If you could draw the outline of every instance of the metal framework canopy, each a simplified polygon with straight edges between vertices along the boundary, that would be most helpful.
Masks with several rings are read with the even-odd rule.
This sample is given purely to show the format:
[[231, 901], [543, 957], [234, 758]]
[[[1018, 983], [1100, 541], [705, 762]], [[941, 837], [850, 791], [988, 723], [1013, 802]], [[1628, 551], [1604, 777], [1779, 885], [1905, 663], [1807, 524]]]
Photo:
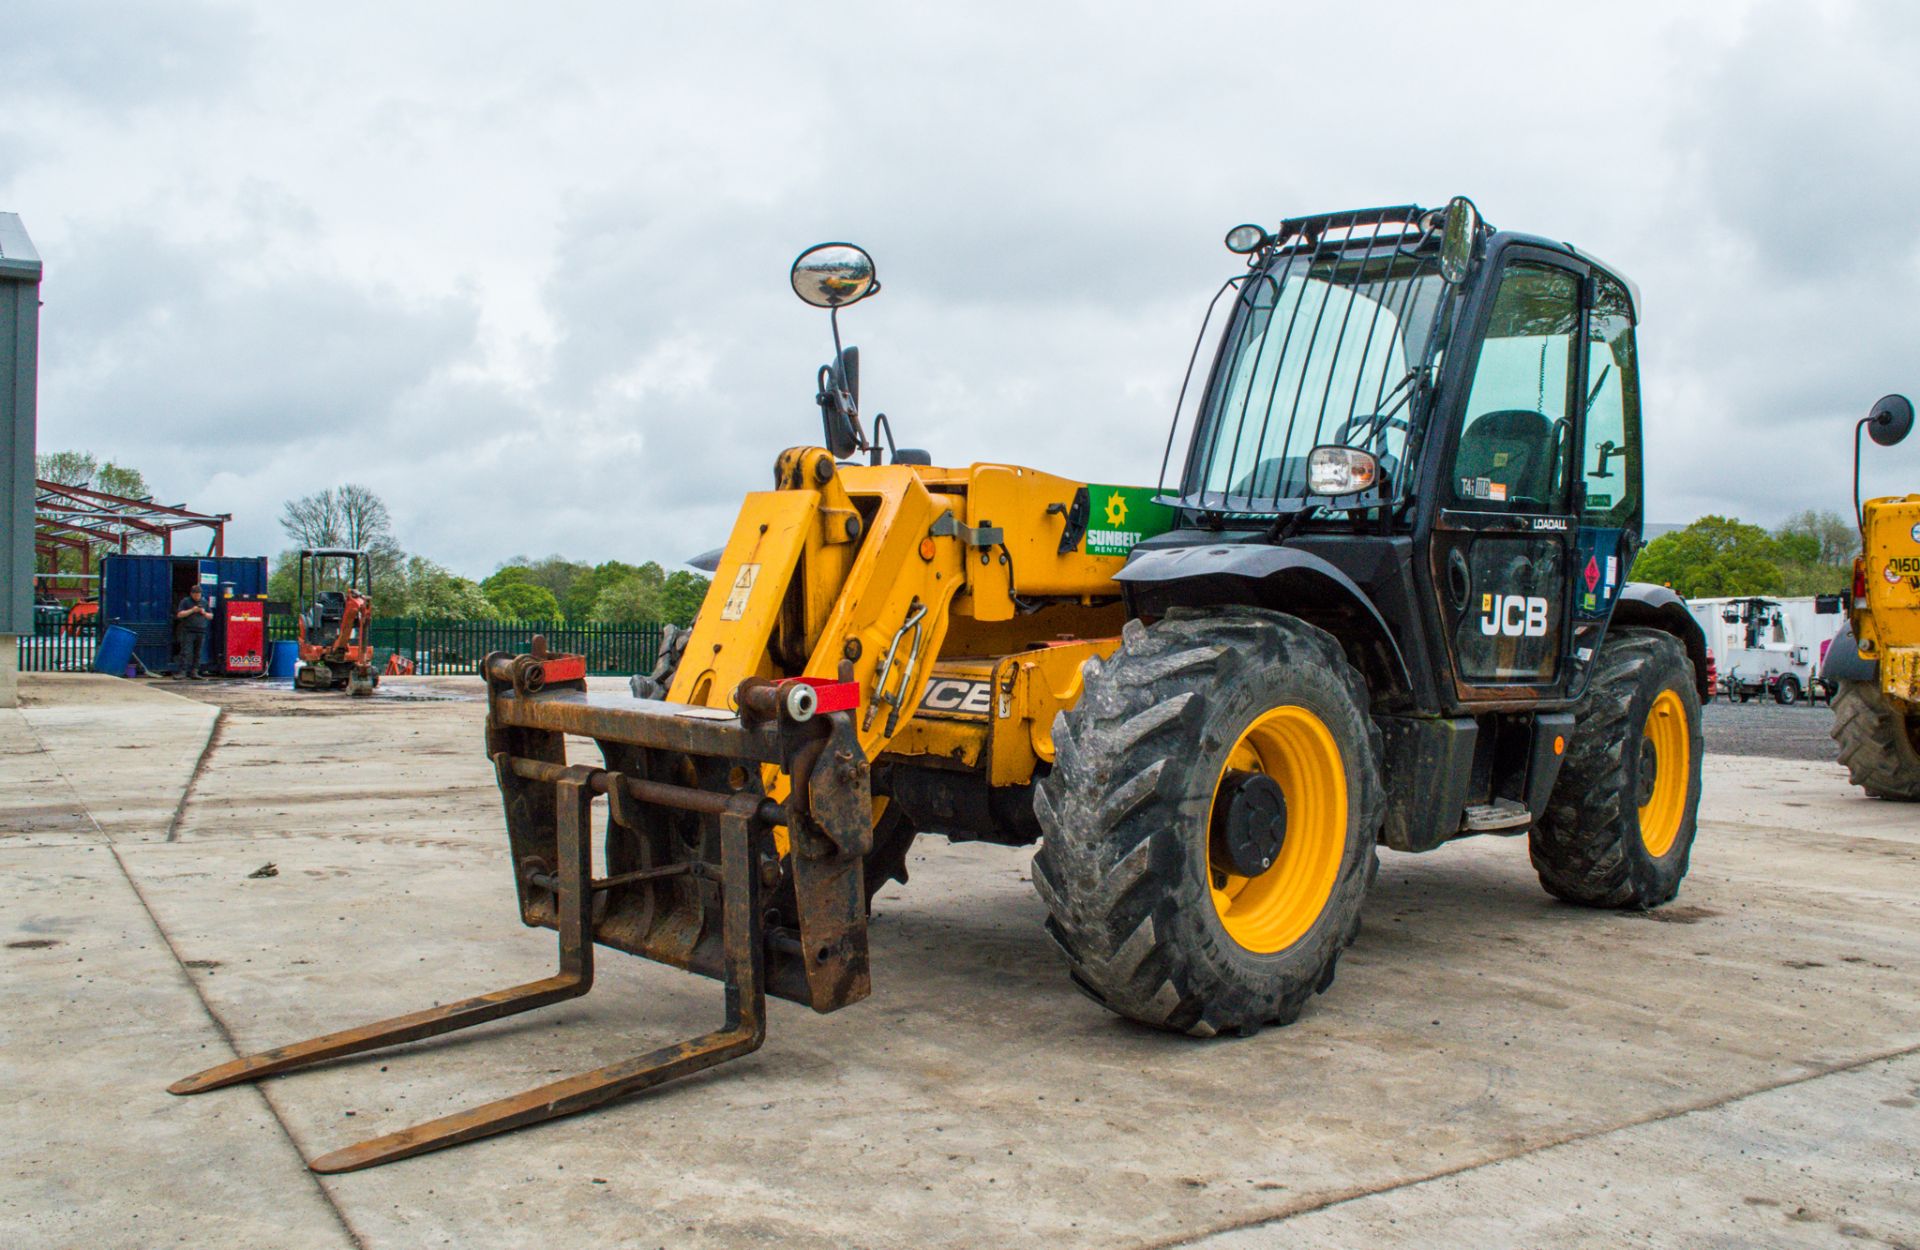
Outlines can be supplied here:
[[208, 531], [206, 556], [224, 556], [224, 527], [232, 514], [203, 514], [179, 505], [162, 505], [149, 498], [136, 498], [35, 478], [34, 509], [34, 548], [50, 572], [49, 590], [57, 597], [79, 597], [86, 588], [64, 587], [61, 553], [78, 552], [76, 575], [84, 582], [92, 576], [94, 551], [107, 548], [126, 554], [136, 539], [157, 538], [162, 554], [174, 554], [174, 534], [200, 528]]

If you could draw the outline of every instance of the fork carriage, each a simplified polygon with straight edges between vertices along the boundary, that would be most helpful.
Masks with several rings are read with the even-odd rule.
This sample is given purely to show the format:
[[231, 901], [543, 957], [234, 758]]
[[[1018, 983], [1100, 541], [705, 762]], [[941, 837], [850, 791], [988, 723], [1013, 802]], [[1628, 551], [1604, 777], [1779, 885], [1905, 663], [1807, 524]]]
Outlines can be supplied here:
[[[739, 713], [587, 692], [581, 657], [547, 654], [539, 639], [531, 656], [490, 655], [482, 667], [488, 686], [487, 746], [501, 788], [522, 921], [558, 932], [558, 968], [548, 978], [240, 1058], [175, 1083], [171, 1093], [195, 1093], [304, 1068], [327, 1060], [443, 1034], [584, 995], [592, 988], [595, 945], [633, 953], [724, 982], [722, 1027], [696, 1038], [330, 1153], [310, 1164], [319, 1173], [356, 1170], [577, 1112], [753, 1052], [764, 1041], [767, 993], [830, 1012], [866, 997], [870, 988], [862, 862], [873, 835], [868, 767], [854, 734], [851, 692], [843, 682], [748, 680], [738, 690]], [[605, 766], [568, 763], [567, 735], [593, 738]], [[784, 803], [766, 796], [765, 766], [790, 779]], [[593, 876], [595, 823], [603, 829], [604, 876]]]

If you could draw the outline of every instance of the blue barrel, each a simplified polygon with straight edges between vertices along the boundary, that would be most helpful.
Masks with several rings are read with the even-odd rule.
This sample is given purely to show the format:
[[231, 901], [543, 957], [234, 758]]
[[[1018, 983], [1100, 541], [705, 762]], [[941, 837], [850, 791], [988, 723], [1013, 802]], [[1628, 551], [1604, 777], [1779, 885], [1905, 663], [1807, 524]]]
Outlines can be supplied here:
[[298, 642], [291, 640], [282, 640], [272, 643], [268, 672], [268, 677], [291, 679], [298, 665]]
[[107, 627], [102, 635], [92, 667], [94, 672], [117, 676], [125, 676], [132, 658], [138, 637], [132, 630], [117, 625]]

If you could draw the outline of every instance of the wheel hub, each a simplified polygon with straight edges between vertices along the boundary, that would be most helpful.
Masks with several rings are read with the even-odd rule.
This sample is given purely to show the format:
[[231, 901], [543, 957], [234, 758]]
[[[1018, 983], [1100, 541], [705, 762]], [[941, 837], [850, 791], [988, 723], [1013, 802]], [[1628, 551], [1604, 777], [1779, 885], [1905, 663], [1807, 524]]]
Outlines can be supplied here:
[[1213, 815], [1210, 843], [1210, 859], [1217, 870], [1248, 878], [1258, 877], [1272, 867], [1285, 845], [1287, 826], [1287, 806], [1283, 789], [1274, 779], [1260, 772], [1230, 770], [1222, 781]]
[[1640, 744], [1636, 791], [1636, 806], [1643, 807], [1649, 803], [1655, 790], [1659, 768], [1658, 751], [1654, 742], [1650, 737], [1642, 736]]

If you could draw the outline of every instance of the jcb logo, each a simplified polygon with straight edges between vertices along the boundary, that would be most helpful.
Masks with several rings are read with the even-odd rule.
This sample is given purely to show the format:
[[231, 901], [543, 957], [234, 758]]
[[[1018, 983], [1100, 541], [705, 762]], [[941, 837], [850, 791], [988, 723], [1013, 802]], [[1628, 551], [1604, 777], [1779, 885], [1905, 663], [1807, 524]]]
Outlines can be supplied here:
[[926, 711], [985, 716], [991, 712], [991, 686], [989, 682], [947, 678], [935, 678], [929, 682], [920, 707]]
[[1489, 636], [1500, 635], [1515, 637], [1539, 637], [1547, 634], [1548, 601], [1545, 597], [1531, 596], [1482, 594], [1482, 614], [1479, 624], [1482, 633]]

